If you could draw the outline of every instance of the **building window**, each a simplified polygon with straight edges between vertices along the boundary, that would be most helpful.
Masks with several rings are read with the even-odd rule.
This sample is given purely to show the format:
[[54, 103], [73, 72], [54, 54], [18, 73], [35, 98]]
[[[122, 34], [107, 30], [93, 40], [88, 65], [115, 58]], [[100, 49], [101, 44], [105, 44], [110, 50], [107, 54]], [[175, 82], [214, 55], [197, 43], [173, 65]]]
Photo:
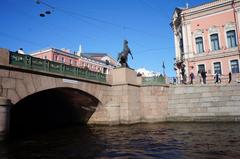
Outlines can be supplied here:
[[71, 66], [72, 64], [72, 60], [70, 58], [69, 62]]
[[235, 30], [230, 30], [232, 31], [227, 31], [227, 38], [228, 48], [232, 48], [237, 46], [236, 39]]
[[221, 63], [219, 62], [215, 62], [214, 65], [214, 74], [219, 73], [217, 74], [221, 74]]
[[56, 54], [55, 59], [56, 62], [58, 60], [58, 56]]
[[64, 57], [62, 57], [62, 63], [64, 63]]
[[203, 39], [202, 37], [198, 37], [195, 39], [196, 43], [196, 49], [197, 53], [203, 53], [204, 52]]
[[181, 52], [182, 54], [184, 52], [183, 39], [181, 38], [179, 42], [179, 44]]
[[201, 71], [205, 72], [205, 65], [203, 64], [199, 64], [198, 67], [198, 72], [203, 72]]
[[211, 40], [211, 46], [213, 51], [218, 50], [220, 49], [219, 45], [219, 41], [218, 34], [213, 34], [210, 36]]
[[238, 60], [232, 60], [230, 61], [231, 65], [231, 72], [234, 73], [239, 73], [239, 65]]
[[48, 59], [46, 55], [44, 58], [44, 59]]

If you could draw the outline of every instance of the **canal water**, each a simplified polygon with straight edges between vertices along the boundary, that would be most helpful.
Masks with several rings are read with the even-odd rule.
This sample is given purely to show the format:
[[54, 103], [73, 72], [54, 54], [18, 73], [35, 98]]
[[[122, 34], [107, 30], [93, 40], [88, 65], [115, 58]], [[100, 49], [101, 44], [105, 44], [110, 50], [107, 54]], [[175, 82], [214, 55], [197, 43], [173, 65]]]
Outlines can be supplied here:
[[139, 124], [127, 126], [97, 126], [93, 125], [89, 126], [77, 126], [60, 129], [17, 139], [0, 142], [0, 159], [62, 159], [103, 158], [141, 158], [180, 159], [233, 159], [240, 158], [240, 123], [160, 123], [158, 124]]

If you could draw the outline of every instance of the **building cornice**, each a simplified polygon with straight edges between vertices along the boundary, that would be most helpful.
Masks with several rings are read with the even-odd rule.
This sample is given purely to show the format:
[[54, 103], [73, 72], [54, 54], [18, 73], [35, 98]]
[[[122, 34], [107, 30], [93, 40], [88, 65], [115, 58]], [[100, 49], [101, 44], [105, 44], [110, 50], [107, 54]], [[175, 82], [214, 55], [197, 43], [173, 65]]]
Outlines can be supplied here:
[[54, 50], [51, 48], [46, 48], [48, 49], [44, 49], [34, 52], [35, 53], [30, 53], [31, 56], [39, 55], [40, 54], [48, 52]]
[[[232, 0], [217, 0], [219, 1], [209, 3], [192, 8], [184, 10], [181, 14], [181, 17], [182, 15], [184, 21], [186, 21], [203, 17], [216, 14], [220, 14], [225, 11], [229, 11], [232, 10]], [[240, 0], [235, 0], [236, 6], [236, 8], [239, 8], [240, 3]]]
[[[198, 6], [183, 10], [182, 14], [186, 14], [198, 12], [204, 12], [204, 11], [216, 8], [222, 7], [227, 5], [232, 4], [232, 0], [218, 0], [213, 2], [202, 4], [203, 5], [198, 5]], [[239, 2], [239, 0], [235, 0], [235, 3]]]
[[196, 57], [186, 59], [187, 61], [192, 62], [201, 61], [214, 59], [223, 58], [231, 56], [239, 55], [239, 53], [236, 49], [233, 51], [227, 51], [220, 53], [219, 52], [213, 53], [207, 53], [209, 54], [203, 53], [203, 55], [201, 56]]

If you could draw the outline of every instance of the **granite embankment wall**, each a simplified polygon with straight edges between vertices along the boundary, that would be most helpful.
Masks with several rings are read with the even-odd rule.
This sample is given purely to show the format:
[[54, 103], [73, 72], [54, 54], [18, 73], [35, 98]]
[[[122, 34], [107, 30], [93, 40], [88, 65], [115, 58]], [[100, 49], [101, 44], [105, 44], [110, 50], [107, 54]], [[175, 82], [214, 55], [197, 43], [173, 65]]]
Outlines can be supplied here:
[[[126, 85], [112, 86], [111, 91], [108, 93], [111, 97], [110, 103], [108, 103], [106, 107], [108, 111], [110, 121], [109, 122], [113, 124], [129, 124], [145, 122], [145, 123], [164, 122], [219, 122], [240, 121], [240, 84], [235, 83], [233, 84], [225, 84], [217, 85], [215, 84], [201, 85], [151, 85], [143, 86], [145, 85]], [[99, 119], [99, 115], [95, 113], [96, 119]], [[106, 120], [100, 123], [107, 124]], [[103, 114], [105, 119], [107, 114]], [[97, 121], [92, 123], [98, 123]]]
[[168, 94], [168, 100], [167, 111], [165, 121], [224, 121], [240, 121], [240, 84], [236, 84], [214, 85], [197, 85], [185, 86], [187, 85], [179, 86], [173, 86], [169, 87]]
[[139, 122], [164, 122], [166, 119], [168, 107], [168, 96], [169, 86], [163, 86], [165, 85], [161, 86], [142, 86], [140, 89], [140, 100], [141, 106], [140, 104], [141, 114], [141, 121]]

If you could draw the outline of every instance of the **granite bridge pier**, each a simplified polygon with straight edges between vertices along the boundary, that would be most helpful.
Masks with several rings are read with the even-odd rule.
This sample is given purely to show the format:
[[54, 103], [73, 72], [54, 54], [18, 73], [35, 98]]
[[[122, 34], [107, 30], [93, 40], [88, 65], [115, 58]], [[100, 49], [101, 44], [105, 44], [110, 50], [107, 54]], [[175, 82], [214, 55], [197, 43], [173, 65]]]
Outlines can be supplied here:
[[117, 68], [112, 70], [109, 75], [97, 73], [66, 65], [32, 57], [28, 55], [24, 55], [10, 52], [5, 49], [0, 49], [0, 134], [3, 136], [12, 131], [21, 132], [32, 130], [41, 131], [50, 127], [54, 127], [76, 123], [101, 124], [130, 124], [142, 122], [193, 121], [240, 121], [240, 84], [200, 85], [182, 86], [165, 84], [151, 83], [144, 82], [142, 78], [137, 76], [135, 71], [127, 68]]

